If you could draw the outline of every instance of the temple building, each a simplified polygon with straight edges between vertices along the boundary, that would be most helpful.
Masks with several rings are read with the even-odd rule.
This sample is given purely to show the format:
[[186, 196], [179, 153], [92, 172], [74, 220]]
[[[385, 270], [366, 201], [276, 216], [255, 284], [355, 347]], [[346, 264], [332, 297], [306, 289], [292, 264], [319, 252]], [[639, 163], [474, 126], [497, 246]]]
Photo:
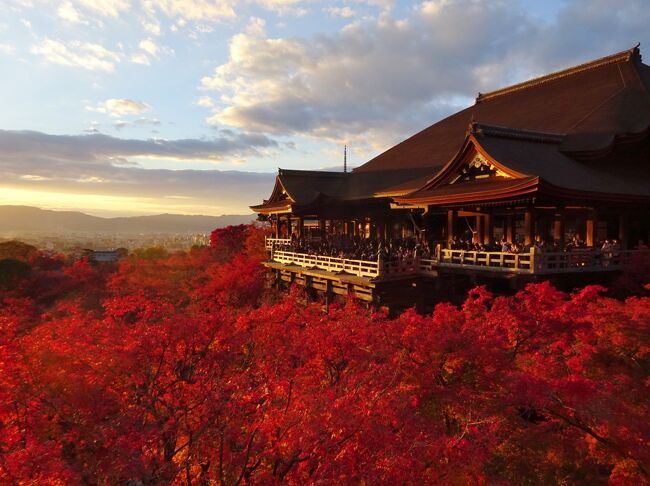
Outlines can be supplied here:
[[647, 247], [650, 231], [650, 66], [643, 64], [638, 47], [488, 93], [479, 93], [474, 105], [437, 122], [350, 172], [280, 170], [269, 199], [251, 209], [274, 224], [275, 234], [267, 243], [272, 255], [267, 265], [280, 280], [295, 282], [326, 292], [351, 293], [374, 302], [407, 287], [422, 286], [423, 279], [436, 279], [455, 274], [526, 280], [579, 273], [585, 276], [619, 271], [630, 259], [648, 255]]

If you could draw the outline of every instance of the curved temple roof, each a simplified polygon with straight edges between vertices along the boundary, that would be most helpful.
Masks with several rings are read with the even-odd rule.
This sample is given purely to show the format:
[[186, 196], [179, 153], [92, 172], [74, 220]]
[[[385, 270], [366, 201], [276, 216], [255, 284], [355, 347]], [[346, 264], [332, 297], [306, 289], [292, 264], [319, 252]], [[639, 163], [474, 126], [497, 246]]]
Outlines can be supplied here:
[[[322, 200], [350, 201], [374, 197], [391, 197], [403, 204], [441, 196], [450, 190], [431, 183], [455, 160], [471, 138], [487, 156], [522, 177], [535, 179], [535, 187], [555, 188], [594, 194], [649, 197], [650, 173], [650, 67], [642, 63], [639, 46], [561, 71], [478, 96], [474, 105], [441, 120], [386, 151], [350, 173], [280, 170], [270, 200], [252, 208], [259, 212], [281, 212], [297, 206], [306, 206]], [[495, 180], [455, 185], [452, 192], [469, 195], [472, 187], [493, 195]], [[500, 190], [512, 189], [523, 190], [523, 185], [501, 180]], [[469, 125], [472, 120], [481, 120], [481, 124]], [[526, 190], [531, 190], [532, 179], [526, 185]], [[636, 148], [626, 151], [628, 145]]]

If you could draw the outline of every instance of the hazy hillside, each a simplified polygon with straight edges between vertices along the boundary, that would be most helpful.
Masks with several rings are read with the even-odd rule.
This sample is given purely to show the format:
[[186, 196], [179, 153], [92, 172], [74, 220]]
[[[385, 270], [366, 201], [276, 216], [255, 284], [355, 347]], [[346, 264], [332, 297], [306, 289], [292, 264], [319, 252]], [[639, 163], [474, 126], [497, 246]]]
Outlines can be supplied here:
[[97, 217], [74, 211], [54, 211], [25, 206], [0, 206], [0, 232], [15, 231], [30, 232], [100, 232], [123, 233], [173, 233], [192, 232], [197, 233], [208, 232], [215, 228], [235, 224], [248, 223], [255, 219], [255, 215], [231, 215], [215, 216], [164, 214], [148, 216], [107, 218]]

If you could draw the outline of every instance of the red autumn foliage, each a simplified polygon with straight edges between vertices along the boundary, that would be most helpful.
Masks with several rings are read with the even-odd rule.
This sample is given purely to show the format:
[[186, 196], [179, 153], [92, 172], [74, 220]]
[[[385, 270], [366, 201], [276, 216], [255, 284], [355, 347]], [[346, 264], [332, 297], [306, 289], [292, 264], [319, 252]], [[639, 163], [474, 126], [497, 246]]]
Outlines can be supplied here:
[[[320, 303], [308, 303], [297, 288], [282, 297], [265, 290], [258, 228], [228, 231], [214, 240], [216, 247], [232, 253], [225, 260], [210, 247], [155, 260], [128, 258], [108, 270], [81, 262], [34, 265], [28, 285], [3, 294], [0, 312], [0, 484], [128, 484], [280, 484], [647, 484], [650, 465], [650, 427], [648, 423], [650, 347], [650, 297], [633, 297], [621, 301], [606, 297], [602, 288], [591, 286], [569, 296], [546, 284], [531, 285], [513, 297], [495, 297], [481, 287], [472, 291], [461, 308], [441, 303], [430, 317], [408, 311], [394, 319], [351, 302], [331, 305], [326, 315]], [[51, 286], [45, 298], [37, 293]]]

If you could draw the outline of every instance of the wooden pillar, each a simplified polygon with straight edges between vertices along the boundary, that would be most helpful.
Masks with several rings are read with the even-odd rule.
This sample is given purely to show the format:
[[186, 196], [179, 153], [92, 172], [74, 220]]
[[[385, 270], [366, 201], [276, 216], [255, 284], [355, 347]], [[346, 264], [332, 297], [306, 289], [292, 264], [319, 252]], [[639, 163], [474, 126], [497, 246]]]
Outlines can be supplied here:
[[455, 220], [456, 214], [454, 210], [448, 210], [447, 217], [447, 240], [450, 247], [454, 237], [454, 232]]
[[534, 214], [532, 209], [526, 209], [524, 213], [524, 245], [532, 245], [534, 242], [534, 230], [535, 226], [534, 221]]
[[488, 214], [484, 215], [484, 230], [483, 243], [487, 245], [492, 243], [493, 235], [493, 223], [492, 214], [488, 213]]
[[287, 237], [290, 238], [291, 238], [292, 234], [292, 225], [291, 216], [290, 214], [286, 216], [287, 228]]
[[484, 230], [483, 223], [483, 219], [482, 215], [477, 215], [475, 218], [475, 232], [472, 239], [474, 244], [475, 243], [481, 243], [483, 240]]
[[280, 238], [280, 219], [278, 215], [274, 215], [275, 231], [275, 236], [276, 238]]
[[321, 234], [320, 235], [321, 237], [325, 237], [325, 233], [326, 223], [325, 219], [321, 217], [320, 219], [319, 217], [319, 230]]
[[300, 216], [298, 222], [298, 234], [300, 238], [304, 238], [304, 217]]
[[597, 233], [596, 235], [597, 227], [597, 220], [596, 211], [590, 211], [587, 216], [586, 221], [586, 233], [585, 238], [587, 247], [594, 247], [597, 243]]
[[560, 242], [560, 244], [564, 244], [564, 217], [563, 213], [556, 213], [554, 216], [553, 239]]
[[506, 241], [513, 244], [515, 231], [514, 230], [514, 218], [512, 214], [508, 214], [506, 217], [506, 226], [505, 231]]
[[628, 248], [629, 223], [629, 219], [627, 213], [620, 213], [619, 216], [618, 240], [621, 248], [624, 250]]

